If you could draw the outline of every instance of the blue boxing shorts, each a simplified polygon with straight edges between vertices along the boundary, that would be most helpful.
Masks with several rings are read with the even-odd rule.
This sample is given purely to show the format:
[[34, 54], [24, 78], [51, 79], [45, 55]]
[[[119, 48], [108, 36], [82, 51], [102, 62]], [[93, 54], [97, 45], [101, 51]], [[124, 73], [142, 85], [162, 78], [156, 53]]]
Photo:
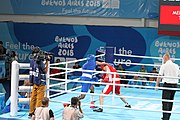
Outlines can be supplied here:
[[[92, 84], [90, 83], [81, 83], [82, 85], [81, 92], [88, 92], [88, 91], [90, 88]], [[88, 77], [82, 76], [81, 76], [80, 79], [82, 81], [91, 81], [93, 79]]]

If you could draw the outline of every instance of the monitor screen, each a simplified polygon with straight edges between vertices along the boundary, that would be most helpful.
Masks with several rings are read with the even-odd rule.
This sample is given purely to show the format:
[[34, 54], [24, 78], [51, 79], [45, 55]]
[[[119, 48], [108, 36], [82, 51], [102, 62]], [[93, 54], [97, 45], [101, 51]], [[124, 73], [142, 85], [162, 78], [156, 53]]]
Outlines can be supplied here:
[[169, 24], [176, 25], [180, 25], [180, 6], [171, 6], [161, 5], [160, 10], [160, 18], [161, 16], [160, 20], [160, 24]]
[[160, 13], [159, 18], [158, 33], [161, 34], [167, 35], [180, 36], [180, 0], [160, 0], [160, 5], [159, 9], [160, 8], [159, 13], [159, 15]]

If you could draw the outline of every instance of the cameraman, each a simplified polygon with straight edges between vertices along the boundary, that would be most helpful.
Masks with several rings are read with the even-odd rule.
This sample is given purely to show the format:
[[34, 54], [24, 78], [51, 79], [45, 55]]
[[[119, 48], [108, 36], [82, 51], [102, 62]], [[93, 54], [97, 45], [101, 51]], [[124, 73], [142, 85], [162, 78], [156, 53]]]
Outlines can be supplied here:
[[39, 47], [35, 47], [32, 51], [33, 60], [32, 58], [30, 61], [30, 66], [29, 77], [30, 81], [33, 86], [31, 98], [30, 104], [29, 117], [32, 117], [33, 111], [34, 113], [35, 108], [43, 106], [42, 105], [42, 100], [44, 97], [46, 81], [46, 75], [48, 68], [48, 60], [47, 58], [45, 63], [43, 63], [44, 59], [42, 59], [42, 55], [41, 53], [40, 55], [41, 51]]

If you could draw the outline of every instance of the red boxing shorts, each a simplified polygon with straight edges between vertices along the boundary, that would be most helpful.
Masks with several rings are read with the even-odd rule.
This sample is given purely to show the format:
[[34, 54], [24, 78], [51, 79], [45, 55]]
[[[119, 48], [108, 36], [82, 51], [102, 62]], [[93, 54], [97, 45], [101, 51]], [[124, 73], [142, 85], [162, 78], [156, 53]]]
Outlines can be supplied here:
[[[103, 94], [110, 94], [108, 93], [113, 92], [113, 85], [106, 85], [104, 89], [102, 91]], [[115, 94], [120, 94], [120, 86], [115, 86]], [[114, 83], [119, 84], [120, 84], [120, 81], [117, 81]]]

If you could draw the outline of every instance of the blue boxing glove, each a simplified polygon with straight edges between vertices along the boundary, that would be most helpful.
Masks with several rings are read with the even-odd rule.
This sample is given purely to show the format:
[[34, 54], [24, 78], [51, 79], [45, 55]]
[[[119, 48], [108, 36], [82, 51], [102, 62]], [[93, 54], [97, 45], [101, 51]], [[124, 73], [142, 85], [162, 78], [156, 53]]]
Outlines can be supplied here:
[[[92, 79], [93, 82], [98, 82], [99, 78], [98, 80], [98, 77], [94, 76]], [[99, 87], [99, 84], [95, 84], [94, 83], [95, 87]]]

